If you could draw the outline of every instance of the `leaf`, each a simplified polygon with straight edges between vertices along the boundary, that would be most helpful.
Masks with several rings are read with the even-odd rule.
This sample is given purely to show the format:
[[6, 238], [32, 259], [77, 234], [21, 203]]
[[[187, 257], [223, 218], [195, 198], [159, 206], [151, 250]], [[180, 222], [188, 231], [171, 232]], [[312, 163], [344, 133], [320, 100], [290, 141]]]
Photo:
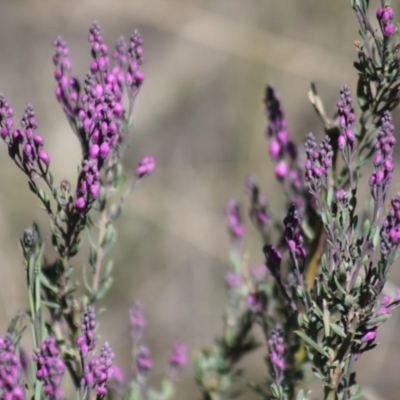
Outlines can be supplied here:
[[338, 290], [343, 294], [345, 295], [347, 294], [345, 290], [338, 281], [337, 276], [335, 273], [334, 277], [334, 281]]
[[330, 315], [329, 310], [327, 306], [327, 303], [325, 299], [323, 299], [323, 322], [324, 326], [325, 336], [328, 337], [330, 336], [330, 325], [329, 323], [330, 319]]
[[318, 344], [312, 339], [305, 334], [304, 332], [300, 331], [294, 331], [294, 333], [298, 335], [301, 338], [311, 347], [322, 355], [328, 358], [328, 353]]
[[367, 325], [373, 327], [377, 324], [385, 321], [390, 318], [391, 314], [382, 314], [378, 316], [370, 319], [369, 321], [368, 319]]
[[45, 287], [54, 293], [57, 293], [58, 291], [57, 287], [51, 284], [47, 278], [44, 274], [40, 274], [40, 277], [41, 285]]
[[92, 293], [92, 289], [90, 284], [88, 280], [86, 269], [86, 268], [83, 264], [82, 269], [82, 278], [84, 285], [86, 289], [91, 296]]
[[334, 188], [330, 187], [327, 194], [327, 204], [329, 208], [331, 208], [333, 196], [333, 189]]
[[378, 229], [376, 229], [376, 231], [373, 237], [372, 243], [373, 243], [374, 248], [376, 247], [379, 241], [380, 237], [380, 230]]
[[337, 335], [343, 338], [346, 338], [346, 335], [343, 329], [338, 325], [334, 323], [330, 323], [330, 326], [333, 332]]
[[363, 234], [365, 238], [367, 238], [371, 228], [371, 224], [369, 219], [367, 219], [364, 221], [363, 228]]
[[60, 305], [56, 303], [51, 302], [42, 300], [41, 303], [49, 308], [58, 309], [60, 309]]

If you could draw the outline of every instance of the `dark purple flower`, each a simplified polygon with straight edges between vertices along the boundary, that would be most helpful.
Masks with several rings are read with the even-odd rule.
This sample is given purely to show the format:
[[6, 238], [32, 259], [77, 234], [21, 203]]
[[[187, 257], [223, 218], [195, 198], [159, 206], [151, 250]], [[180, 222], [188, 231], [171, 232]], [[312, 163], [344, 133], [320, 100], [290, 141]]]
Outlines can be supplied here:
[[383, 260], [387, 261], [389, 258], [397, 248], [400, 242], [400, 194], [398, 194], [392, 199], [390, 208], [388, 214], [383, 222], [380, 233], [381, 243], [381, 255]]
[[264, 197], [260, 192], [260, 190], [253, 176], [249, 176], [246, 180], [246, 191], [250, 196], [251, 199], [250, 216], [252, 220], [259, 229], [264, 230], [269, 227], [270, 219], [268, 214], [266, 201]]
[[293, 205], [289, 208], [288, 213], [283, 222], [285, 227], [284, 236], [286, 242], [290, 252], [292, 252], [295, 256], [299, 258], [304, 259], [306, 255], [306, 251], [303, 243], [304, 239], [301, 233], [300, 223], [297, 212], [296, 207]]
[[265, 257], [266, 257], [266, 265], [267, 269], [271, 272], [272, 275], [276, 277], [280, 275], [280, 271], [281, 261], [282, 257], [280, 251], [275, 247], [271, 245], [265, 245], [263, 249]]

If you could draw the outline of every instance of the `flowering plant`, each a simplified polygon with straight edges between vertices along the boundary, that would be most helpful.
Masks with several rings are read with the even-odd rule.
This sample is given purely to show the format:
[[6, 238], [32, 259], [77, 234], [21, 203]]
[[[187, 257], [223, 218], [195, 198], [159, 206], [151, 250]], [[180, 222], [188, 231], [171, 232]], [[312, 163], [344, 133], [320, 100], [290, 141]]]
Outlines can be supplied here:
[[[376, 12], [377, 30], [367, 15], [369, 0], [352, 0], [351, 4], [360, 26], [360, 39], [355, 42], [358, 58], [354, 65], [358, 72], [357, 101], [360, 111], [356, 112], [350, 89], [346, 85], [341, 88], [335, 118], [327, 118], [322, 101], [312, 83], [309, 98], [323, 124], [325, 135], [319, 145], [314, 134], [310, 133], [301, 147], [290, 138], [287, 121], [278, 93], [272, 85], [267, 86], [264, 99], [268, 125], [265, 133], [276, 178], [283, 188], [287, 214], [282, 219], [271, 211], [254, 177], [248, 177], [245, 188], [250, 200], [249, 215], [263, 242], [266, 268], [247, 269], [243, 249], [245, 231], [241, 210], [237, 201], [233, 200], [226, 207], [227, 223], [232, 245], [231, 256], [231, 269], [226, 278], [229, 296], [222, 337], [217, 338], [212, 349], [198, 353], [196, 360], [196, 377], [205, 399], [219, 399], [234, 398], [236, 385], [244, 377], [237, 365], [244, 355], [259, 345], [252, 335], [252, 327], [258, 325], [262, 330], [268, 351], [266, 358], [270, 378], [263, 385], [244, 379], [263, 398], [280, 400], [312, 398], [305, 382], [307, 369], [311, 367], [313, 374], [322, 383], [324, 400], [354, 400], [362, 396], [361, 388], [357, 385], [354, 364], [363, 353], [374, 348], [379, 327], [400, 304], [400, 294], [385, 294], [385, 285], [400, 242], [400, 193], [387, 204], [387, 195], [394, 171], [393, 149], [396, 142], [391, 112], [399, 103], [400, 80], [398, 27], [394, 23], [394, 13], [389, 1], [382, 0]], [[370, 197], [365, 205], [357, 205], [357, 193], [363, 166], [371, 160], [375, 169], [369, 179]]]
[[[228, 202], [225, 212], [231, 242], [230, 269], [226, 277], [228, 300], [222, 335], [216, 339], [211, 348], [195, 353], [195, 377], [203, 400], [231, 399], [238, 395], [236, 384], [243, 379], [263, 399], [286, 400], [311, 399], [306, 383], [308, 367], [322, 384], [324, 400], [355, 400], [363, 395], [357, 383], [353, 365], [363, 353], [374, 348], [379, 328], [400, 304], [400, 294], [385, 294], [385, 285], [400, 242], [400, 194], [393, 197], [387, 206], [387, 194], [394, 172], [393, 151], [396, 142], [391, 112], [400, 103], [399, 29], [394, 23], [394, 13], [388, 0], [382, 0], [376, 12], [377, 30], [367, 15], [369, 0], [351, 0], [360, 28], [360, 40], [355, 42], [358, 58], [357, 112], [349, 87], [341, 88], [335, 118], [328, 118], [313, 83], [308, 96], [323, 124], [326, 136], [319, 142], [311, 132], [301, 147], [292, 140], [281, 101], [275, 87], [267, 85], [264, 101], [268, 124], [266, 132], [274, 173], [284, 192], [286, 215], [280, 217], [272, 212], [255, 178], [248, 177], [244, 188], [250, 199], [249, 216], [261, 236], [265, 265], [248, 270], [244, 258], [244, 219], [237, 200]], [[20, 242], [29, 297], [29, 318], [34, 350], [28, 362], [21, 349], [21, 339], [24, 329], [22, 312], [12, 320], [6, 335], [0, 339], [0, 399], [62, 399], [73, 395], [82, 400], [111, 398], [165, 400], [173, 398], [175, 384], [187, 362], [187, 346], [179, 341], [173, 345], [169, 372], [159, 391], [150, 387], [148, 377], [153, 365], [150, 350], [143, 341], [146, 323], [140, 303], [133, 304], [129, 311], [134, 369], [127, 386], [119, 368], [113, 364], [114, 354], [107, 341], [99, 350], [96, 330], [97, 304], [111, 287], [113, 266], [110, 254], [116, 239], [114, 224], [136, 188], [155, 168], [155, 160], [147, 155], [139, 161], [134, 181], [118, 196], [128, 179], [122, 164], [129, 137], [135, 100], [145, 79], [141, 67], [144, 61], [141, 35], [136, 30], [128, 41], [119, 38], [111, 57], [98, 23], [94, 22], [89, 31], [92, 61], [83, 85], [73, 76], [67, 43], [60, 37], [54, 41], [56, 97], [81, 145], [81, 161], [74, 188], [65, 178], [58, 185], [51, 172], [51, 159], [37, 130], [38, 125], [32, 105], [27, 105], [19, 127], [15, 127], [14, 112], [5, 95], [0, 95], [0, 135], [8, 149], [9, 156], [25, 175], [30, 189], [38, 198], [49, 219], [54, 258], [44, 258], [44, 240], [36, 224], [26, 230]], [[252, 333], [255, 326], [260, 326], [264, 337], [269, 378], [262, 385], [247, 379], [238, 366], [241, 358], [262, 345]], [[362, 167], [371, 161], [374, 169], [369, 179], [370, 197], [364, 206], [356, 203]], [[85, 234], [89, 243], [87, 262], [82, 268], [82, 292], [73, 278], [76, 254], [85, 252], [82, 244]]]
[[[37, 133], [38, 124], [32, 105], [27, 105], [19, 127], [15, 126], [13, 109], [4, 95], [0, 95], [0, 135], [8, 148], [9, 156], [28, 179], [29, 188], [39, 199], [50, 220], [51, 243], [56, 255], [52, 261], [43, 257], [44, 241], [36, 224], [26, 230], [20, 242], [26, 273], [27, 286], [29, 294], [29, 315], [34, 348], [31, 367], [21, 359], [20, 341], [22, 332], [22, 314], [13, 320], [6, 336], [0, 339], [0, 398], [5, 399], [63, 399], [67, 394], [62, 384], [64, 374], [70, 377], [70, 384], [79, 399], [115, 397], [123, 396], [128, 399], [167, 399], [172, 396], [174, 384], [186, 362], [186, 346], [179, 342], [174, 344], [170, 361], [170, 372], [159, 392], [149, 387], [147, 377], [152, 367], [150, 352], [143, 342], [144, 317], [140, 306], [136, 303], [130, 310], [133, 350], [134, 373], [128, 387], [124, 389], [122, 373], [113, 363], [114, 354], [108, 342], [96, 351], [96, 304], [108, 291], [112, 283], [113, 264], [109, 257], [116, 238], [114, 224], [120, 215], [124, 205], [138, 186], [155, 168], [154, 157], [146, 156], [139, 161], [134, 181], [117, 197], [126, 184], [127, 178], [122, 162], [128, 143], [135, 99], [145, 78], [140, 68], [144, 60], [141, 35], [136, 30], [127, 42], [123, 37], [118, 40], [111, 56], [98, 23], [94, 22], [89, 29], [89, 39], [93, 61], [82, 85], [72, 73], [68, 44], [61, 36], [55, 40], [53, 62], [55, 66], [56, 97], [81, 145], [81, 160], [75, 190], [66, 179], [57, 184], [52, 174], [50, 157], [44, 146], [44, 138]], [[70, 278], [75, 269], [74, 258], [82, 249], [82, 242], [85, 231], [89, 244], [87, 264], [82, 267], [82, 279], [84, 293], [78, 292], [78, 284]]]

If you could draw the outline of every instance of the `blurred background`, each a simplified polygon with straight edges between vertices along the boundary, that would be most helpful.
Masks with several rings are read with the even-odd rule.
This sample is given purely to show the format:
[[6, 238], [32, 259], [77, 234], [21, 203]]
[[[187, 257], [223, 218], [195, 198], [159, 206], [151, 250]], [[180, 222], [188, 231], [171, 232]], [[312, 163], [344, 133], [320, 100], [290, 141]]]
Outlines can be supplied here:
[[[55, 1], [0, 0], [0, 89], [14, 106], [18, 121], [27, 103], [32, 103], [52, 161], [52, 169], [57, 181], [66, 178], [74, 182], [79, 159], [79, 143], [72, 133], [54, 96], [55, 82], [53, 77], [52, 42], [59, 33], [69, 42], [75, 76], [84, 77], [90, 61], [87, 31], [94, 18], [100, 22], [106, 42], [111, 46], [121, 34], [128, 36], [136, 28], [140, 29], [145, 41], [145, 83], [136, 101], [132, 144], [126, 159], [126, 168], [132, 177], [138, 160], [145, 154], [155, 155], [158, 169], [141, 187], [131, 200], [117, 226], [119, 238], [113, 253], [116, 267], [114, 284], [109, 295], [102, 303], [108, 312], [100, 318], [102, 340], [108, 340], [116, 353], [116, 361], [128, 372], [130, 368], [130, 340], [127, 309], [133, 300], [141, 300], [148, 321], [145, 340], [151, 347], [156, 366], [153, 376], [156, 386], [165, 369], [172, 342], [179, 339], [188, 342], [191, 350], [209, 345], [221, 329], [225, 298], [224, 276], [226, 272], [229, 244], [223, 217], [224, 204], [233, 196], [245, 201], [244, 180], [249, 173], [255, 174], [272, 207], [280, 208], [281, 192], [273, 177], [264, 132], [266, 123], [262, 101], [265, 84], [270, 80], [279, 89], [289, 122], [290, 133], [300, 142], [311, 130], [321, 139], [323, 129], [307, 98], [310, 81], [316, 83], [329, 115], [333, 115], [341, 86], [346, 83], [354, 90], [357, 76], [351, 64], [355, 58], [354, 40], [358, 38], [356, 20], [346, 0], [317, 1], [313, 0], [114, 0]], [[13, 165], [4, 146], [0, 146], [0, 329], [2, 336], [12, 315], [27, 305], [24, 274], [17, 240], [34, 219], [39, 221], [45, 237], [49, 238], [46, 221], [35, 197], [29, 192], [25, 178]], [[359, 382], [367, 385], [370, 399], [398, 399], [398, 361], [400, 354], [400, 339], [396, 334], [400, 314], [396, 313], [379, 331], [379, 347], [357, 364]], [[248, 223], [247, 248], [251, 265], [261, 264], [263, 260], [259, 238]], [[253, 359], [244, 362], [250, 376], [259, 381], [265, 377], [264, 348]], [[183, 376], [178, 399], [198, 399], [190, 367]], [[390, 274], [393, 285], [400, 285], [399, 267]], [[400, 188], [394, 179], [392, 193]], [[52, 251], [49, 245], [46, 252], [51, 256]], [[393, 118], [399, 121], [397, 110]]]

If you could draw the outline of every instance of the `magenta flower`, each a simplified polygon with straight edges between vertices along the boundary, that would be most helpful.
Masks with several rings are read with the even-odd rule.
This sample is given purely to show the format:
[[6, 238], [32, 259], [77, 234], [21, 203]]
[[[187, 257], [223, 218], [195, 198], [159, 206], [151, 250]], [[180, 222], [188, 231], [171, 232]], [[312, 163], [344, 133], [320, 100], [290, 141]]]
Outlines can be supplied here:
[[138, 166], [136, 171], [136, 175], [138, 178], [142, 178], [147, 175], [151, 174], [154, 171], [155, 167], [155, 162], [154, 158], [150, 156], [146, 156], [139, 161]]
[[49, 400], [60, 400], [64, 398], [64, 393], [61, 387], [63, 375], [65, 371], [66, 367], [63, 360], [59, 357], [60, 353], [58, 346], [54, 337], [48, 336], [42, 343], [39, 348], [35, 350], [33, 360], [37, 365], [37, 371], [36, 375], [39, 381], [43, 382], [43, 387], [44, 393]]
[[364, 342], [368, 342], [373, 341], [376, 337], [377, 334], [376, 331], [370, 331], [366, 333], [365, 333], [361, 340]]

